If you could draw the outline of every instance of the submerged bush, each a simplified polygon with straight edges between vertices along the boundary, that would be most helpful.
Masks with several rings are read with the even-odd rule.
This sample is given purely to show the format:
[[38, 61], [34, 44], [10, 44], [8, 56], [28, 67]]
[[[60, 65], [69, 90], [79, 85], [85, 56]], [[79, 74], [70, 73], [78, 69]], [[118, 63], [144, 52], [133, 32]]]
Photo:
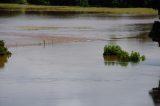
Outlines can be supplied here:
[[127, 62], [128, 62], [130, 58], [129, 53], [125, 51], [121, 51], [120, 55], [118, 56], [120, 61]]
[[140, 53], [132, 51], [130, 57], [130, 61], [135, 62], [139, 62], [141, 59]]
[[0, 56], [7, 55], [11, 55], [11, 52], [9, 51], [8, 50], [5, 46], [5, 42], [2, 40], [0, 40]]
[[142, 61], [146, 61], [144, 60], [146, 59], [144, 55], [142, 55], [141, 58]]
[[122, 51], [121, 47], [117, 45], [107, 45], [104, 47], [104, 51], [103, 55], [119, 55]]
[[3, 40], [0, 40], [0, 46], [3, 47], [5, 46], [5, 44]]
[[130, 55], [128, 52], [127, 52], [121, 49], [122, 48], [118, 45], [110, 44], [109, 45], [105, 45], [104, 50], [104, 51], [103, 55], [106, 56], [113, 56], [117, 57], [118, 61], [127, 62], [131, 61], [132, 62], [138, 62], [142, 60], [143, 62], [145, 60], [145, 56], [143, 55], [141, 56], [139, 52], [136, 52], [132, 51]]

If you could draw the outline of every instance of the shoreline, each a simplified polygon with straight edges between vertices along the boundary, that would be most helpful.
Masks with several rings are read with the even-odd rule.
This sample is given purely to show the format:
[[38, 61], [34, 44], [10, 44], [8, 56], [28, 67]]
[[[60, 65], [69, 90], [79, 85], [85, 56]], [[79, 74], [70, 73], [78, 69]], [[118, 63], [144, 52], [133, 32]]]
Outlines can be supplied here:
[[157, 15], [158, 13], [159, 12], [155, 10], [150, 8], [117, 8], [101, 7], [88, 7], [72, 6], [52, 6], [36, 5], [31, 5], [15, 4], [6, 4], [0, 3], [0, 12], [18, 12], [27, 14], [31, 13], [48, 14], [59, 13], [66, 14], [70, 13], [73, 14], [100, 14], [117, 15]]

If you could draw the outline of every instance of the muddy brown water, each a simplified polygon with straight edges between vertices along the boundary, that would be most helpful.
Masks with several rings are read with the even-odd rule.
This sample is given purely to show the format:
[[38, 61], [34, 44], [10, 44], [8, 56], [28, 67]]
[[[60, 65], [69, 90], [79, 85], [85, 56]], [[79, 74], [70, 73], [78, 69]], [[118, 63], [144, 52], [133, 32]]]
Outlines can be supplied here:
[[[151, 41], [147, 36], [148, 33], [151, 28], [152, 24], [158, 17], [130, 16], [113, 16], [101, 14], [79, 14], [51, 15], [21, 14], [9, 16], [5, 15], [0, 17], [0, 38], [6, 41], [7, 45], [18, 45], [9, 47], [9, 49], [13, 54], [5, 63], [5, 65], [0, 70], [0, 106], [155, 106], [148, 92], [157, 85], [160, 78], [160, 50], [157, 43]], [[104, 45], [109, 43], [117, 43], [124, 49], [130, 52], [133, 50], [138, 51], [146, 56], [146, 61], [135, 64], [128, 63], [125, 67], [123, 65], [119, 64], [106, 63], [102, 57]], [[48, 37], [64, 37], [71, 38], [87, 39], [86, 41], [75, 41], [65, 42], [69, 39], [63, 42], [57, 42], [52, 45], [46, 45], [45, 49], [42, 45], [29, 46], [31, 45], [40, 43], [42, 39], [38, 39], [39, 36]], [[91, 41], [88, 39], [95, 39], [97, 40]], [[28, 46], [23, 46], [22, 44], [28, 44]]]

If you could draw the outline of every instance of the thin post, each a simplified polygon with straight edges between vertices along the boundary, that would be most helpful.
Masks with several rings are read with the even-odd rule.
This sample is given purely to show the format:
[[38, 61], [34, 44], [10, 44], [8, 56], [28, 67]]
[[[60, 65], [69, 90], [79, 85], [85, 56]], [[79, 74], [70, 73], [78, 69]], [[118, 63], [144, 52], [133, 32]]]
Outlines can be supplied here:
[[52, 41], [52, 47], [53, 45], [53, 39]]
[[45, 49], [45, 40], [43, 40], [44, 46]]

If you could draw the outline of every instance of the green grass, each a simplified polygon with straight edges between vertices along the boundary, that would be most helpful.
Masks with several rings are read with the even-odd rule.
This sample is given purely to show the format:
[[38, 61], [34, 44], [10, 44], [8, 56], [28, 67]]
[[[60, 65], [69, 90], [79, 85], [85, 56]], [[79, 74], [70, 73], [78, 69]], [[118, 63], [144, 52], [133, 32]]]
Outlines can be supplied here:
[[145, 56], [143, 55], [141, 56], [139, 52], [136, 52], [132, 51], [130, 55], [127, 51], [122, 50], [122, 49], [119, 45], [109, 44], [110, 45], [105, 45], [104, 50], [103, 56], [106, 56], [107, 58], [110, 57], [110, 60], [113, 56], [115, 60], [115, 57], [118, 61], [125, 62], [137, 62], [144, 61], [145, 60]]
[[30, 5], [14, 4], [0, 4], [0, 11], [13, 11], [30, 12], [51, 12], [55, 13], [53, 12], [60, 13], [99, 13], [116, 14], [126, 14], [143, 15], [154, 15], [158, 14], [158, 11], [154, 10], [150, 8], [113, 8], [97, 7], [87, 7], [71, 6], [51, 6], [35, 5]]

